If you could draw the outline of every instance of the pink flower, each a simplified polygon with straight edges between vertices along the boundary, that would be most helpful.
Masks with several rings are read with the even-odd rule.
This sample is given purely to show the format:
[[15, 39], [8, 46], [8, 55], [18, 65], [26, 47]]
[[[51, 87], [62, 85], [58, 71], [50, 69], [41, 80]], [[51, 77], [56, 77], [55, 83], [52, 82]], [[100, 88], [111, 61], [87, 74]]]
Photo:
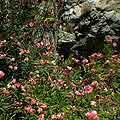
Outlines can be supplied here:
[[3, 71], [0, 71], [0, 80], [2, 80], [4, 78], [5, 74]]
[[90, 111], [92, 112], [88, 112], [84, 115], [87, 117], [87, 120], [100, 120], [96, 111]]
[[16, 83], [16, 79], [14, 77], [12, 81], [10, 82], [14, 84]]
[[52, 115], [51, 118], [51, 120], [57, 120], [57, 118], [58, 120], [57, 115]]
[[32, 98], [31, 101], [31, 105], [35, 105], [36, 104], [36, 100]]
[[44, 120], [44, 114], [40, 114], [38, 118], [38, 120]]
[[28, 106], [24, 108], [26, 111], [27, 112], [31, 111], [29, 110], [32, 109], [32, 106]]
[[89, 85], [85, 86], [83, 90], [85, 94], [89, 94], [93, 92], [93, 87]]
[[22, 87], [21, 83], [18, 82], [13, 85], [18, 89], [21, 89], [21, 85]]
[[48, 81], [52, 81], [52, 77], [50, 76], [48, 76]]
[[31, 114], [34, 115], [35, 111], [36, 110], [31, 107], [33, 106], [28, 106], [26, 107], [25, 108], [26, 112]]
[[87, 65], [89, 61], [87, 59], [83, 59], [82, 62], [85, 66], [86, 63]]
[[94, 53], [89, 57], [95, 60], [99, 60], [103, 58], [103, 54], [99, 53]]
[[11, 66], [10, 64], [9, 67], [12, 71], [13, 67], [12, 64]]
[[64, 59], [64, 55], [59, 56], [62, 58], [60, 59]]
[[43, 109], [39, 107], [37, 110], [37, 111], [39, 114], [43, 112]]
[[114, 48], [117, 47], [117, 43], [115, 42], [114, 41], [112, 45]]
[[19, 55], [20, 55], [24, 54], [24, 50], [22, 49], [20, 49]]
[[44, 45], [45, 44], [41, 41], [40, 43], [42, 47]]
[[0, 54], [0, 59], [4, 59], [6, 56], [6, 54], [2, 53], [4, 54]]
[[15, 72], [18, 68], [17, 66], [14, 66], [14, 67]]
[[58, 84], [62, 86], [64, 85], [64, 80], [60, 79], [56, 81], [59, 83]]

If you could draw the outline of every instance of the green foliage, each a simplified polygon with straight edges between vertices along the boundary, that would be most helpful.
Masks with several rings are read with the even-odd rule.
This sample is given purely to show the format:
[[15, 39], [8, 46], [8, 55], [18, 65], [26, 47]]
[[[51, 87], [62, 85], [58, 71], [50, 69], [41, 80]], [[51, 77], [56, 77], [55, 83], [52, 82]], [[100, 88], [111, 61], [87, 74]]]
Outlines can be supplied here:
[[[5, 73], [5, 78], [0, 80], [0, 120], [37, 120], [39, 115], [36, 111], [33, 116], [29, 113], [25, 112], [24, 107], [31, 104], [29, 98], [35, 98], [38, 102], [47, 104], [48, 108], [42, 113], [45, 114], [45, 120], [49, 120], [53, 114], [65, 113], [65, 120], [86, 120], [85, 115], [88, 111], [95, 110], [98, 112], [101, 120], [120, 120], [120, 68], [113, 62], [111, 62], [112, 50], [111, 46], [105, 45], [103, 50], [104, 58], [100, 60], [89, 63], [92, 65], [77, 65], [74, 67], [73, 62], [71, 58], [72, 56], [63, 62], [53, 57], [54, 55], [49, 55], [44, 56], [42, 55], [43, 51], [47, 49], [46, 44], [44, 48], [36, 47], [36, 41], [40, 41], [38, 43], [45, 39], [48, 43], [45, 32], [47, 32], [49, 37], [52, 36], [49, 40], [53, 40], [54, 23], [57, 22], [57, 14], [54, 7], [53, 1], [49, 0], [46, 2], [40, 3], [35, 5], [30, 3], [25, 5], [21, 5], [20, 0], [0, 0], [1, 9], [0, 7], [1, 14], [0, 31], [0, 41], [7, 40], [1, 50], [0, 54], [4, 54], [7, 55], [0, 60], [0, 70], [3, 70]], [[91, 85], [93, 81], [98, 81], [98, 85], [91, 94], [86, 94], [83, 96], [79, 96], [75, 95], [75, 91], [82, 91], [85, 85]], [[73, 66], [68, 75], [64, 75], [64, 70], [68, 67], [66, 66]], [[16, 88], [14, 83], [10, 83], [15, 77], [18, 84], [19, 81], [22, 87], [18, 85], [18, 88]], [[23, 102], [21, 107], [16, 106], [16, 102]], [[91, 106], [91, 101], [96, 101], [96, 106]], [[10, 95], [7, 96], [4, 89], [9, 91]], [[41, 63], [41, 59], [42, 61], [48, 60], [48, 63]], [[88, 83], [84, 83], [84, 79], [89, 79]], [[110, 63], [105, 64], [106, 59], [110, 61]], [[37, 110], [37, 105], [31, 106]], [[82, 75], [82, 66], [85, 72]], [[109, 72], [110, 70], [114, 72], [113, 75]], [[14, 71], [14, 67], [19, 68]], [[95, 73], [91, 70], [93, 69], [97, 72]], [[48, 76], [52, 78], [48, 81]], [[61, 79], [62, 83], [59, 83]], [[72, 87], [72, 82], [74, 84]]]
[[22, 119], [20, 120], [24, 119], [25, 114], [23, 113], [21, 109], [19, 109], [15, 108], [15, 103], [14, 99], [15, 101], [14, 96], [10, 96], [8, 97], [4, 96], [0, 96], [0, 119], [3, 120], [11, 120]]
[[113, 85], [115, 89], [119, 92], [120, 92], [120, 69], [118, 69], [116, 73], [115, 78], [113, 80]]

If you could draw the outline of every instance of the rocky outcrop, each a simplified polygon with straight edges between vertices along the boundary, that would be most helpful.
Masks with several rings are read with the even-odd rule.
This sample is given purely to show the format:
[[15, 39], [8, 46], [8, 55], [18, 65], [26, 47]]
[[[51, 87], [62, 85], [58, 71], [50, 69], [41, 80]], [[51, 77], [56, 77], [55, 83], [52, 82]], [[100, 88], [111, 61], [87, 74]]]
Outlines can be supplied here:
[[[87, 5], [88, 7], [87, 9], [86, 6], [86, 1], [84, 4], [84, 2], [78, 7], [81, 7], [78, 14], [75, 14], [75, 10], [72, 9], [77, 7], [73, 6], [75, 7], [71, 8], [74, 14], [73, 16], [72, 13], [67, 15], [67, 12], [69, 12], [69, 10], [65, 11], [65, 12], [62, 17], [64, 19], [65, 24], [68, 26], [69, 25], [72, 30], [68, 30], [67, 28], [67, 32], [72, 31], [71, 35], [75, 33], [75, 37], [71, 37], [71, 38], [67, 36], [68, 33], [66, 34], [64, 38], [63, 37], [61, 38], [64, 39], [64, 42], [59, 38], [58, 43], [59, 53], [62, 49], [64, 52], [61, 53], [64, 53], [66, 51], [70, 51], [74, 52], [75, 54], [80, 55], [84, 57], [86, 57], [95, 52], [103, 48], [105, 36], [108, 35], [114, 36], [112, 37], [115, 38], [113, 41], [117, 41], [117, 45], [116, 47], [118, 51], [120, 47], [119, 45], [120, 39], [119, 41], [120, 35], [120, 13], [115, 11], [116, 10], [109, 10], [111, 11], [106, 10], [98, 9], [93, 7], [92, 10], [89, 6], [91, 5]], [[68, 16], [63, 16], [66, 15]], [[66, 41], [67, 39], [67, 42], [65, 42]], [[70, 42], [73, 41], [75, 42]], [[77, 15], [77, 17], [75, 16]], [[66, 49], [67, 47], [67, 50]]]
[[58, 39], [57, 50], [59, 54], [60, 55], [64, 55], [66, 59], [68, 56], [69, 56], [72, 51], [71, 49], [76, 42], [76, 37], [74, 33], [70, 33], [63, 31], [59, 31], [58, 36], [57, 35]]

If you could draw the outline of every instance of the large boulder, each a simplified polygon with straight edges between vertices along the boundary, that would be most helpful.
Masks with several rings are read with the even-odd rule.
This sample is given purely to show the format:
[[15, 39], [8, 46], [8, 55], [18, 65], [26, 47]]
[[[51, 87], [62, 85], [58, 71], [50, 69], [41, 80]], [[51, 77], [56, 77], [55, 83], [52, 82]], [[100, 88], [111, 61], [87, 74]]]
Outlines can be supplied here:
[[70, 53], [72, 52], [71, 49], [76, 42], [76, 37], [74, 33], [72, 35], [71, 33], [60, 30], [57, 36], [58, 38], [57, 50], [59, 54], [60, 55], [64, 55], [66, 59], [68, 56], [69, 58]]

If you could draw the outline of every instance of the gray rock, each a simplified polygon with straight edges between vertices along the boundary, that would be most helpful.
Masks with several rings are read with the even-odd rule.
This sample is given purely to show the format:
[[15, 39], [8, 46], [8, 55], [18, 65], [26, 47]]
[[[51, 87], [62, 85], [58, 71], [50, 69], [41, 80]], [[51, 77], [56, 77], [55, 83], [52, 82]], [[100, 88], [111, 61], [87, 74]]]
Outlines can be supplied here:
[[[73, 7], [72, 10], [68, 10], [67, 12], [71, 11], [70, 12], [70, 13], [64, 20], [67, 24], [67, 25], [72, 23], [72, 26], [69, 28], [73, 29], [73, 34], [64, 32], [63, 31], [64, 35], [60, 36], [58, 41], [59, 51], [62, 47], [63, 52], [65, 48], [65, 46], [67, 50], [64, 51], [70, 51], [76, 54], [76, 53], [85, 57], [86, 57], [94, 52], [95, 52], [103, 48], [104, 43], [104, 39], [106, 35], [119, 36], [120, 36], [120, 13], [114, 10], [110, 11], [104, 11], [96, 9], [87, 9], [88, 11], [86, 12], [86, 6], [83, 6], [86, 4], [81, 3], [83, 4], [78, 6], [83, 7], [77, 12], [80, 12], [79, 14], [77, 13], [77, 15], [73, 14], [74, 15], [68, 16], [74, 11], [76, 11], [73, 9], [78, 7]], [[118, 45], [120, 46], [120, 39], [114, 40], [116, 40]], [[85, 9], [83, 9], [84, 7]], [[119, 38], [118, 36], [117, 38]]]
[[84, 14], [90, 11], [91, 11], [92, 4], [91, 4], [88, 2], [83, 2], [79, 4], [77, 4], [78, 2], [75, 3], [75, 2], [71, 5], [70, 6], [70, 1], [65, 3], [64, 12], [61, 17], [62, 19], [63, 20], [69, 22], [71, 21], [79, 18]]
[[73, 34], [63, 31], [59, 31], [57, 38], [58, 36], [58, 41], [59, 45], [61, 43], [71, 43], [69, 42], [73, 43], [76, 42], [76, 37], [74, 33]]

